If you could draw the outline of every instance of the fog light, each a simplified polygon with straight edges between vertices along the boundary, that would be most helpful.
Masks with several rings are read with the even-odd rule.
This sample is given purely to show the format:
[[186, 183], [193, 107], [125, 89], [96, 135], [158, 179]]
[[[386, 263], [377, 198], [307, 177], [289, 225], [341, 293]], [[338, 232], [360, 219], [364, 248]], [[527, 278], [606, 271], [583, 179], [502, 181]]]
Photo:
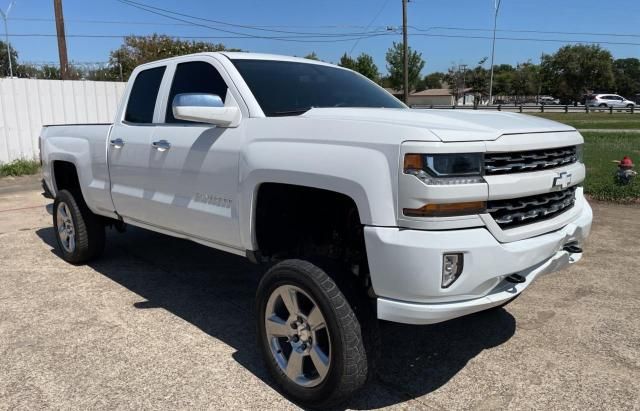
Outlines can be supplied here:
[[443, 257], [442, 280], [441, 284], [442, 288], [446, 288], [456, 281], [460, 275], [463, 269], [463, 265], [464, 259], [462, 253], [455, 253], [453, 254], [445, 254]]

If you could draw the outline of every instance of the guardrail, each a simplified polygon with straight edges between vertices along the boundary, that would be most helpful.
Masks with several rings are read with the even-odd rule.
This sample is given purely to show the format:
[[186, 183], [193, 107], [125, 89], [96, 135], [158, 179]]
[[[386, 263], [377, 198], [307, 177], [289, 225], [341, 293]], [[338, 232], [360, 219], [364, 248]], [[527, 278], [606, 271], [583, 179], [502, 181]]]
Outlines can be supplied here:
[[603, 112], [611, 114], [622, 113], [628, 113], [632, 114], [640, 112], [635, 106], [629, 107], [599, 107], [564, 105], [520, 105], [507, 104], [503, 105], [481, 105], [477, 106], [469, 105], [411, 105], [411, 108], [418, 109], [450, 109], [473, 110], [491, 110], [515, 112], [525, 113], [529, 112], [550, 113], [556, 113]]

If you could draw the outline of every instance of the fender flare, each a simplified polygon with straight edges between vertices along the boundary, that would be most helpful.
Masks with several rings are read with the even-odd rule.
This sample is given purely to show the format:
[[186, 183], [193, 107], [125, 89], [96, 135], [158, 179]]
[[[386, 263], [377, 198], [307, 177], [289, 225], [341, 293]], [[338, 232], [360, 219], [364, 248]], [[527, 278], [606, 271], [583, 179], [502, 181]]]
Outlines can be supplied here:
[[396, 226], [396, 207], [395, 202], [397, 185], [392, 183], [398, 179], [396, 168], [390, 166], [390, 162], [385, 153], [370, 147], [318, 143], [314, 142], [264, 141], [250, 144], [241, 156], [240, 169], [239, 203], [240, 231], [241, 240], [246, 250], [257, 250], [255, 220], [259, 186], [264, 183], [281, 183], [321, 189], [342, 194], [352, 199], [356, 205], [362, 224]]

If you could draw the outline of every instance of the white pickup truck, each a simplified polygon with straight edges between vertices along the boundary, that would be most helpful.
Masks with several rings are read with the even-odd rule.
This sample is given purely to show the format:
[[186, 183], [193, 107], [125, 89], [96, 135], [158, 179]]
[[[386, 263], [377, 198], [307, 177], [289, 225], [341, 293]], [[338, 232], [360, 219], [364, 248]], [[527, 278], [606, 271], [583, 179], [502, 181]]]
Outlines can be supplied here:
[[142, 65], [134, 71], [113, 124], [46, 126], [40, 136], [45, 188], [55, 200], [53, 221], [63, 259], [76, 264], [98, 257], [105, 244], [105, 228], [129, 224], [193, 241], [245, 257], [268, 268], [256, 292], [258, 343], [276, 383], [291, 399], [303, 405], [321, 407], [342, 400], [364, 384], [375, 357], [377, 319], [413, 324], [431, 324], [510, 303], [541, 274], [554, 272], [580, 260], [593, 215], [580, 187], [586, 175], [581, 156], [584, 138], [572, 127], [540, 118], [503, 112], [448, 110], [411, 110], [367, 78], [349, 70], [316, 61], [271, 55], [221, 52], [184, 56]]

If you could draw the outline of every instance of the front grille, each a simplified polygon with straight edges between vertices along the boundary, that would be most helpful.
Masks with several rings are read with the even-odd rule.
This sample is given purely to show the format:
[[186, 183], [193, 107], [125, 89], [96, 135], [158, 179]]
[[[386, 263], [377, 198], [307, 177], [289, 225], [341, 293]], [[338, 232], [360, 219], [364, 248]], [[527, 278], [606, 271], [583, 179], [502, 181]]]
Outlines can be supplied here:
[[511, 228], [522, 225], [533, 223], [556, 216], [570, 209], [575, 204], [575, 196], [576, 186], [561, 191], [513, 199], [490, 201], [487, 204], [487, 210], [501, 228]]
[[577, 161], [576, 146], [570, 146], [561, 148], [526, 151], [499, 153], [487, 153], [485, 156], [485, 162], [484, 169], [486, 175], [492, 175], [513, 173], [535, 171], [554, 168], [574, 163]]

